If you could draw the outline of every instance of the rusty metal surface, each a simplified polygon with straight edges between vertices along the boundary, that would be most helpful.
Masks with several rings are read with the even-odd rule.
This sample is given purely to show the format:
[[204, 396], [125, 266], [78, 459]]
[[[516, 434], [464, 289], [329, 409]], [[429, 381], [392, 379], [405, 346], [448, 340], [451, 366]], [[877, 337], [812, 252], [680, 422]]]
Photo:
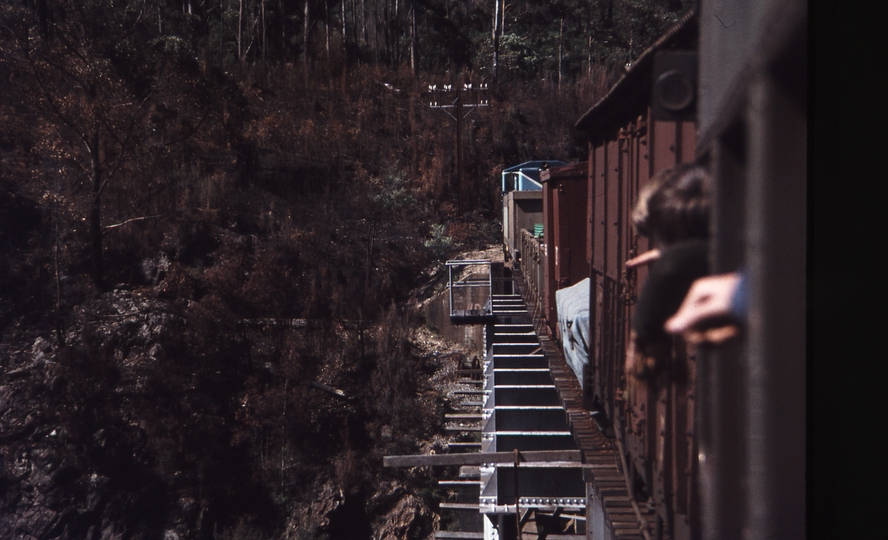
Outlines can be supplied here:
[[[557, 390], [560, 403], [564, 409], [571, 432], [583, 456], [584, 477], [587, 487], [586, 514], [587, 528], [587, 538], [597, 538], [593, 532], [591, 523], [597, 519], [608, 530], [614, 533], [613, 537], [642, 540], [650, 537], [651, 532], [653, 512], [646, 508], [637, 511], [632, 507], [623, 467], [613, 439], [605, 436], [584, 405], [584, 393], [575, 374], [567, 364], [557, 344], [542, 325], [539, 341], [548, 363], [552, 380]], [[522, 272], [515, 272], [516, 287], [524, 296], [528, 305], [533, 304], [534, 290], [524, 278]], [[594, 513], [593, 508], [597, 508], [599, 513]]]
[[605, 214], [603, 218], [605, 222], [604, 232], [605, 250], [604, 266], [606, 275], [617, 280], [623, 261], [619, 247], [621, 238], [624, 231], [622, 215], [625, 208], [620, 196], [621, 183], [629, 179], [625, 178], [620, 148], [621, 140], [610, 140], [605, 142], [606, 148], [606, 159], [604, 193], [605, 199]]
[[[799, 458], [805, 450], [802, 432], [804, 385], [788, 384], [803, 379], [803, 318], [792, 310], [805, 303], [801, 285], [786, 292], [776, 290], [779, 279], [799, 285], [804, 278], [789, 279], [803, 267], [804, 197], [804, 145], [804, 108], [793, 101], [805, 98], [787, 94], [795, 89], [774, 66], [804, 66], [786, 44], [804, 27], [802, 15], [787, 18], [793, 23], [772, 23], [777, 31], [762, 42], [774, 42], [744, 68], [736, 64], [729, 72], [755, 74], [739, 86], [743, 100], [734, 100], [724, 91], [703, 97], [704, 144], [698, 147], [698, 124], [688, 121], [651, 121], [648, 107], [650, 84], [646, 74], [655, 48], [696, 48], [696, 22], [689, 14], [636, 62], [625, 78], [576, 123], [589, 138], [587, 221], [568, 224], [569, 229], [586, 231], [585, 263], [590, 267], [590, 362], [583, 378], [587, 391], [582, 392], [572, 370], [560, 364], [557, 342], [543, 322], [555, 320], [549, 297], [563, 278], [554, 268], [556, 253], [566, 244], [555, 236], [564, 224], [547, 225], [545, 244], [527, 244], [522, 283], [557, 389], [586, 462], [588, 530], [602, 537], [675, 538], [724, 537], [741, 529], [761, 533], [784, 525], [784, 516], [790, 516], [789, 526], [800, 527], [797, 489], [805, 484]], [[679, 339], [661, 360], [664, 375], [657, 380], [627, 380], [623, 370], [635, 302], [649, 274], [645, 268], [625, 269], [625, 260], [646, 251], [651, 245], [632, 231], [630, 216], [641, 189], [658, 170], [694, 160], [699, 156], [712, 164], [716, 213], [712, 254], [716, 271], [732, 271], [745, 262], [757, 292], [752, 305], [765, 314], [751, 326], [745, 342], [754, 352], [726, 349], [696, 358]], [[718, 83], [716, 60], [720, 50], [701, 51], [702, 78]], [[605, 438], [585, 407], [596, 404], [613, 424], [615, 438]], [[753, 2], [779, 13], [804, 13], [798, 2]], [[740, 360], [752, 363], [751, 373], [743, 373]], [[788, 390], [779, 392], [775, 379], [786, 382]], [[779, 471], [796, 482], [776, 481]], [[553, 193], [550, 210], [554, 219], [557, 204]], [[745, 470], [743, 486], [735, 470]], [[698, 493], [697, 476], [706, 499]]]
[[[676, 341], [672, 355], [662, 359], [667, 375], [658, 381], [627, 380], [624, 367], [635, 303], [648, 276], [647, 268], [626, 269], [625, 261], [652, 247], [632, 229], [631, 215], [642, 188], [660, 170], [695, 159], [696, 125], [693, 121], [652, 121], [647, 100], [620, 102], [620, 113], [591, 110], [579, 123], [594, 130], [586, 132], [589, 142], [585, 212], [566, 212], [567, 205], [559, 199], [559, 184], [552, 180], [557, 170], [550, 170], [544, 190], [544, 219], [546, 228], [544, 243], [534, 245], [528, 235], [523, 240], [520, 286], [531, 309], [561, 398], [570, 417], [572, 430], [590, 463], [600, 468], [590, 478], [588, 492], [608, 500], [595, 508], [588, 504], [590, 530], [605, 522], [612, 537], [622, 537], [624, 519], [633, 522], [644, 509], [646, 524], [629, 526], [641, 537], [640, 526], [651, 538], [689, 538], [699, 532], [696, 482], [697, 460], [694, 389], [697, 359], [688, 355], [684, 343]], [[585, 394], [571, 369], [560, 366], [556, 332], [544, 323], [556, 321], [554, 291], [578, 280], [562, 268], [562, 250], [575, 254], [567, 233], [585, 232], [586, 244], [582, 249], [583, 267], [590, 279], [589, 363], [583, 376]], [[605, 438], [587, 410], [594, 404], [614, 427], [614, 439]], [[689, 23], [681, 40], [692, 40], [695, 31]], [[642, 88], [648, 83], [634, 82]]]
[[[699, 389], [699, 453], [706, 458], [699, 461], [704, 535], [722, 538], [740, 529], [750, 538], [774, 535], [784, 538], [804, 538], [806, 522], [805, 435], [805, 275], [807, 124], [806, 106], [807, 24], [806, 2], [761, 0], [749, 5], [762, 23], [730, 36], [709, 28], [701, 34], [701, 44], [711, 52], [701, 56], [701, 81], [713, 90], [701, 96], [701, 135], [697, 152], [711, 160], [714, 191], [713, 261], [716, 272], [730, 272], [744, 267], [749, 284], [749, 315], [745, 334], [738, 344], [714, 350], [701, 357], [698, 368], [703, 382]], [[727, 2], [708, 0], [701, 5], [710, 12], [731, 5]], [[721, 62], [714, 52], [730, 49], [738, 52], [729, 63]]]
[[578, 120], [574, 127], [580, 130], [589, 130], [596, 129], [598, 133], [607, 133], [614, 126], [621, 126], [626, 115], [634, 113], [640, 98], [645, 103], [650, 100], [644, 100], [645, 92], [638, 92], [639, 87], [650, 90], [650, 82], [649, 75], [655, 52], [667, 45], [689, 47], [696, 42], [698, 33], [695, 9], [691, 9], [684, 15], [633, 62], [631, 68], [610, 90], [607, 94]]
[[587, 211], [588, 167], [585, 162], [563, 166], [546, 171], [540, 176], [543, 180], [543, 210], [546, 241], [550, 247], [545, 266], [545, 288], [543, 302], [550, 333], [557, 334], [557, 312], [555, 291], [575, 284], [589, 276], [589, 265], [586, 257], [588, 241], [586, 223], [588, 219]]
[[521, 231], [521, 244], [524, 255], [517, 269], [522, 276], [521, 281], [525, 288], [523, 294], [533, 324], [539, 334], [540, 325], [544, 324], [545, 315], [543, 306], [546, 272], [546, 245], [540, 242], [531, 234], [527, 231]]
[[696, 510], [694, 475], [695, 471], [693, 385], [695, 373], [693, 358], [686, 356], [683, 343], [676, 343], [672, 357], [666, 359], [669, 376], [665, 384], [627, 379], [623, 367], [630, 334], [634, 304], [648, 275], [647, 268], [627, 269], [624, 261], [649, 249], [648, 241], [638, 236], [632, 228], [631, 214], [641, 189], [659, 170], [693, 159], [695, 130], [693, 122], [652, 122], [646, 108], [613, 136], [589, 148], [589, 181], [590, 243], [588, 250], [591, 265], [590, 310], [590, 359], [586, 403], [599, 405], [612, 423], [625, 455], [630, 481], [642, 484], [656, 512], [658, 526], [652, 531], [653, 537], [671, 538], [688, 536]]
[[546, 191], [551, 193], [553, 203], [551, 227], [553, 244], [557, 252], [553, 254], [556, 286], [560, 289], [574, 285], [589, 275], [589, 268], [585, 258], [587, 244], [586, 227], [577, 225], [585, 224], [588, 218], [587, 214], [588, 164], [583, 162], [550, 170], [549, 180], [545, 184]]
[[556, 254], [558, 253], [558, 235], [555, 229], [555, 218], [556, 210], [553, 189], [544, 185], [543, 194], [544, 237], [546, 248], [545, 257], [541, 260], [542, 264], [544, 279], [540, 292], [541, 296], [541, 302], [544, 312], [545, 321], [547, 325], [547, 332], [555, 332], [557, 328], [557, 321], [556, 304], [554, 292], [558, 288], [557, 277], [555, 269]]
[[516, 251], [520, 251], [521, 231], [526, 230], [534, 231], [534, 225], [543, 222], [542, 199], [543, 195], [541, 191], [511, 191], [503, 196], [503, 236], [507, 259], [514, 259]]

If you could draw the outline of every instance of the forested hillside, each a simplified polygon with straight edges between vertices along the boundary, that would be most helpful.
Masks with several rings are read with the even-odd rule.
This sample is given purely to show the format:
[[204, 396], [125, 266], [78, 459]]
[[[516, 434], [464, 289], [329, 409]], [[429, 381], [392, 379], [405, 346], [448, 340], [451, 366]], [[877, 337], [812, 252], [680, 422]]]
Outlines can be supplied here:
[[[316, 0], [3, 0], [0, 11], [0, 334], [0, 538], [315, 538], [426, 537], [437, 523], [434, 486], [421, 474], [382, 470], [381, 455], [434, 449], [447, 402], [438, 385], [460, 361], [460, 352], [437, 353], [418, 330], [417, 299], [440, 284], [436, 267], [447, 255], [499, 243], [497, 170], [530, 159], [583, 160], [585, 146], [571, 126], [635, 57], [690, 5], [690, 1], [588, 1]], [[464, 181], [459, 209], [455, 121], [431, 102], [452, 103], [457, 93], [428, 90], [470, 83], [489, 89], [463, 93], [464, 103], [490, 102], [470, 112], [462, 123]]]

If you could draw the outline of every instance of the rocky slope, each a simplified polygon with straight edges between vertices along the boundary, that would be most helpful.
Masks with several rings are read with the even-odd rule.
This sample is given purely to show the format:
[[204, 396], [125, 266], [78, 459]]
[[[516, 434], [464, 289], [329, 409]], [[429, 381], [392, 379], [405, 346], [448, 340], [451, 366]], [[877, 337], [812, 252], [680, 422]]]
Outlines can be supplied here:
[[[442, 451], [448, 440], [440, 427], [456, 382], [455, 369], [466, 360], [466, 352], [443, 342], [407, 315], [394, 315], [394, 328], [345, 329], [332, 338], [321, 330], [255, 328], [215, 318], [198, 302], [180, 302], [163, 299], [163, 282], [153, 286], [108, 291], [82, 304], [69, 316], [63, 346], [51, 330], [15, 324], [6, 329], [0, 347], [0, 537], [21, 539], [254, 538], [422, 538], [432, 534], [440, 519], [435, 509], [439, 497], [429, 471], [384, 470], [380, 465], [383, 454]], [[312, 368], [293, 368], [280, 354], [305, 355], [318, 335], [326, 344], [352, 350], [360, 346], [376, 348], [363, 362], [328, 356]], [[198, 349], [208, 335], [225, 342], [231, 354], [203, 355]], [[409, 395], [382, 388], [384, 380], [403, 383], [410, 376]], [[388, 365], [382, 357], [396, 358], [399, 365]], [[336, 388], [344, 397], [321, 388]], [[222, 338], [221, 332], [240, 334]]]

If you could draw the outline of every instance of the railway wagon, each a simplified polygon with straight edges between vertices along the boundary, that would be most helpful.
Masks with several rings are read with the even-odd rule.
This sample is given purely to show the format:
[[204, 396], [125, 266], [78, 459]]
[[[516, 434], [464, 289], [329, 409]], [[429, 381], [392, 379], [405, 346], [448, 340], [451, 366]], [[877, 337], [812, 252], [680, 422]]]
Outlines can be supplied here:
[[[707, 0], [683, 17], [634, 63], [623, 78], [575, 124], [588, 140], [586, 213], [568, 220], [554, 197], [544, 202], [544, 241], [523, 232], [521, 269], [529, 305], [534, 305], [538, 331], [559, 339], [555, 293], [571, 285], [555, 268], [556, 255], [570, 241], [555, 231], [585, 229], [589, 285], [587, 363], [572, 366], [583, 387], [585, 405], [612, 435], [633, 500], [655, 509], [652, 538], [710, 538], [770, 536], [768, 531], [781, 531], [778, 537], [804, 537], [804, 417], [805, 73], [805, 3], [795, 0], [761, 0], [748, 7], [758, 25], [728, 36], [717, 14], [747, 14], [729, 3]], [[750, 316], [743, 336], [725, 345], [692, 348], [677, 337], [665, 365], [667, 376], [656, 382], [626, 378], [624, 366], [634, 306], [647, 278], [646, 268], [627, 269], [625, 261], [651, 248], [631, 227], [630, 215], [642, 188], [657, 171], [691, 161], [707, 167], [712, 177], [710, 267], [716, 273], [745, 270], [750, 280]]]
[[528, 304], [537, 305], [537, 328], [565, 347], [569, 338], [560, 331], [557, 294], [588, 277], [588, 311], [573, 323], [588, 326], [588, 349], [583, 360], [568, 362], [583, 385], [586, 408], [598, 411], [604, 427], [614, 429], [614, 441], [625, 462], [624, 472], [636, 498], [656, 509], [656, 529], [662, 537], [688, 538], [696, 516], [694, 446], [694, 356], [689, 354], [678, 339], [667, 362], [672, 372], [682, 374], [659, 386], [627, 380], [623, 369], [634, 304], [648, 274], [644, 267], [626, 270], [625, 261], [649, 249], [648, 241], [635, 233], [629, 220], [640, 190], [657, 171], [694, 160], [696, 147], [695, 96], [683, 96], [679, 102], [666, 104], [671, 110], [662, 110], [651, 100], [657, 71], [683, 78], [691, 92], [695, 92], [697, 21], [690, 12], [640, 57], [620, 82], [576, 123], [589, 140], [588, 161], [543, 171], [544, 241], [524, 233], [521, 271], [527, 281]]
[[559, 336], [556, 291], [576, 284], [589, 276], [588, 247], [588, 238], [586, 229], [582, 226], [587, 220], [588, 215], [586, 202], [588, 190], [587, 173], [587, 164], [584, 162], [543, 170], [540, 175], [543, 186], [543, 226], [546, 244], [543, 295], [543, 314], [549, 334]]
[[701, 538], [745, 538], [805, 538], [805, 396], [805, 341], [807, 125], [807, 3], [803, 0], [759, 0], [743, 4], [722, 0], [703, 0], [700, 11], [700, 99], [698, 105], [697, 160], [707, 165], [713, 177], [710, 265], [714, 274], [743, 270], [748, 278], [748, 313], [743, 337], [732, 344], [702, 349], [697, 360], [697, 436], [701, 523]]
[[515, 259], [521, 257], [520, 238], [520, 232], [524, 230], [533, 231], [541, 235], [543, 221], [542, 190], [534, 190], [532, 191], [512, 191], [503, 196], [503, 203], [504, 255], [506, 259]]
[[504, 169], [501, 174], [501, 191], [503, 198], [503, 241], [506, 260], [514, 258], [520, 253], [521, 231], [526, 230], [532, 231], [536, 234], [541, 233], [543, 222], [543, 186], [541, 178], [542, 172], [552, 167], [566, 165], [564, 161], [554, 160], [533, 160]]
[[[437, 532], [436, 538], [521, 538], [525, 522], [568, 517], [574, 522], [573, 537], [614, 540], [805, 538], [805, 453], [806, 3], [800, 0], [702, 0], [634, 62], [624, 77], [575, 124], [589, 141], [588, 163], [552, 169], [539, 183], [552, 190], [544, 205], [546, 229], [541, 237], [526, 229], [509, 231], [520, 244], [521, 259], [512, 261], [513, 282], [525, 298], [493, 297], [485, 331], [491, 342], [483, 373], [482, 402], [480, 456], [444, 455], [386, 457], [392, 466], [480, 464], [478, 503], [453, 503], [449, 507], [486, 514], [483, 532]], [[628, 269], [625, 262], [651, 246], [630, 227], [631, 212], [645, 183], [659, 171], [685, 161], [706, 167], [712, 177], [709, 260], [711, 273], [741, 272], [747, 277], [746, 313], [733, 340], [690, 345], [675, 337], [658, 379], [627, 379], [624, 369], [631, 319], [649, 273], [644, 268]], [[578, 309], [570, 327], [585, 333], [569, 345], [558, 297], [586, 283], [585, 310]], [[588, 281], [559, 273], [571, 264], [555, 263], [577, 237], [584, 238]], [[577, 197], [558, 197], [559, 178], [580, 174], [586, 179], [585, 213], [568, 211]], [[550, 432], [548, 423], [525, 424], [540, 407], [566, 420], [568, 429]], [[586, 357], [577, 364], [566, 357], [579, 341], [585, 343]], [[533, 450], [515, 447], [517, 431], [533, 442]], [[540, 448], [566, 443], [570, 432], [578, 449]], [[736, 32], [726, 31], [742, 18]]]
[[656, 509], [657, 531], [670, 538], [689, 538], [697, 518], [695, 423], [695, 402], [696, 358], [679, 338], [674, 340], [671, 355], [661, 359], [668, 377], [642, 381], [626, 376], [624, 366], [635, 304], [647, 277], [647, 267], [626, 268], [627, 260], [650, 249], [649, 241], [635, 233], [630, 218], [642, 188], [658, 171], [695, 160], [697, 126], [696, 111], [697, 19], [689, 12], [634, 63], [629, 72], [603, 99], [582, 116], [575, 126], [589, 139], [588, 179], [589, 185], [587, 233], [590, 240], [589, 361], [577, 375], [583, 378], [587, 408], [599, 410], [613, 428], [618, 449], [627, 466], [624, 472], [636, 498], [649, 501]]

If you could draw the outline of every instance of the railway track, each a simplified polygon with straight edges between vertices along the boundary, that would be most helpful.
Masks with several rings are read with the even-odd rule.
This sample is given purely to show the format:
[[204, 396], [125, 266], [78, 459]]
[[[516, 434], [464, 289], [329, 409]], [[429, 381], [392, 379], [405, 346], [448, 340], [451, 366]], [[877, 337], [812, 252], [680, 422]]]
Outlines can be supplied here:
[[[613, 439], [606, 436], [584, 405], [583, 391], [575, 375], [566, 363], [558, 346], [543, 329], [543, 325], [528, 312], [525, 316], [529, 318], [542, 353], [545, 358], [549, 374], [569, 429], [577, 446], [581, 453], [587, 529], [587, 536], [591, 538], [608, 538], [632, 540], [650, 539], [656, 519], [654, 509], [648, 504], [639, 505], [630, 495], [621, 461]], [[516, 267], [513, 271], [514, 289], [524, 298], [528, 289], [520, 271]]]
[[648, 540], [654, 531], [655, 514], [648, 504], [640, 505], [631, 498], [613, 439], [607, 437], [583, 405], [583, 390], [554, 341], [534, 322], [534, 313], [527, 308], [522, 292], [526, 290], [523, 278], [516, 269], [513, 276], [515, 294], [493, 295], [491, 303], [494, 318], [484, 326], [486, 356], [482, 370], [468, 375], [483, 375], [480, 379], [461, 381], [475, 388], [465, 391], [464, 410], [448, 416], [449, 430], [463, 433], [464, 441], [452, 443], [447, 456], [394, 456], [387, 459], [392, 466], [422, 464], [461, 465], [458, 478], [439, 479], [439, 486], [451, 494], [450, 500], [440, 504], [441, 511], [455, 512], [450, 531], [436, 532], [436, 538], [512, 539], [516, 538]]

